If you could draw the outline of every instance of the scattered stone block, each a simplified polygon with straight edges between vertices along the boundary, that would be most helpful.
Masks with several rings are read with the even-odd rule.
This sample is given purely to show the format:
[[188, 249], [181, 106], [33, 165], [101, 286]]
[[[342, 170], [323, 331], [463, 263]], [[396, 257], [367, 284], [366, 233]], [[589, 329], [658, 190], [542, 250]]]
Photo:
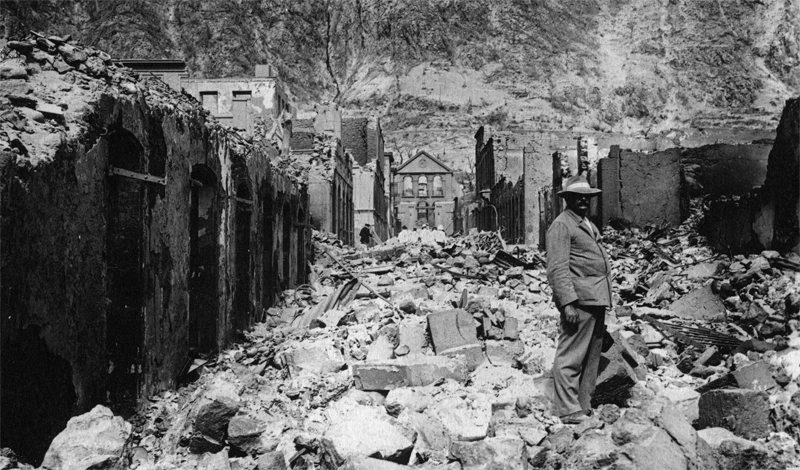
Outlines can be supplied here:
[[496, 438], [492, 437], [478, 442], [454, 442], [451, 446], [451, 455], [462, 464], [462, 470], [481, 470], [500, 469], [513, 470], [517, 469], [524, 470], [528, 469], [528, 458], [527, 451], [524, 441], [520, 438]]
[[409, 350], [408, 354], [424, 354], [427, 348], [426, 324], [421, 317], [413, 317], [405, 319], [400, 323], [398, 337], [400, 346], [407, 346]]
[[348, 460], [341, 470], [399, 470], [412, 468], [407, 466], [383, 460], [367, 457], [358, 457]]
[[519, 337], [519, 332], [518, 319], [511, 317], [506, 317], [503, 327], [503, 339], [510, 340], [517, 340]]
[[312, 322], [312, 327], [316, 326], [329, 327], [334, 327], [339, 325], [347, 313], [345, 311], [336, 309], [331, 309], [321, 315], [316, 321]]
[[275, 452], [270, 452], [260, 455], [257, 462], [257, 470], [287, 470], [286, 460], [283, 451], [273, 451]]
[[617, 333], [612, 335], [613, 343], [601, 356], [596, 389], [592, 401], [592, 408], [604, 404], [612, 404], [623, 405], [625, 400], [630, 396], [630, 389], [636, 384], [640, 377], [643, 379], [646, 374], [646, 366], [637, 362], [638, 355], [627, 344], [621, 336]]
[[398, 422], [409, 428], [416, 432], [417, 436], [415, 443], [415, 452], [419, 455], [426, 459], [434, 459], [440, 461], [446, 461], [451, 443], [451, 438], [442, 422], [436, 417], [426, 413], [419, 413], [406, 409], [398, 417]]
[[711, 321], [715, 321], [724, 319], [725, 307], [720, 297], [712, 292], [711, 284], [693, 291], [674, 302], [668, 307], [669, 311], [673, 312], [676, 316], [681, 318]]
[[436, 382], [441, 379], [451, 379], [461, 382], [465, 382], [468, 375], [467, 365], [463, 358], [410, 355], [393, 360], [371, 363], [353, 365], [352, 370], [356, 388], [363, 390], [390, 390], [401, 387], [425, 386]]
[[388, 360], [393, 358], [395, 346], [387, 336], [380, 335], [370, 345], [367, 354], [366, 362], [376, 362]]
[[506, 341], [488, 340], [485, 342], [486, 350], [486, 355], [490, 363], [495, 366], [519, 367], [519, 359], [523, 356], [525, 349], [523, 345], [518, 341]]
[[763, 391], [771, 391], [779, 386], [773, 377], [768, 364], [764, 361], [757, 361], [743, 366], [732, 372], [733, 377], [739, 388]]
[[685, 454], [689, 454], [693, 455], [695, 451], [697, 438], [697, 433], [680, 409], [675, 404], [670, 404], [663, 407], [657, 421], [659, 425], [669, 433], [672, 437], [682, 448]]
[[[269, 423], [247, 416], [234, 416], [228, 424], [227, 438], [227, 442], [242, 451], [254, 456], [274, 450], [279, 443], [278, 438], [283, 429], [283, 423], [279, 422]], [[271, 428], [271, 432], [267, 431]]]
[[385, 401], [385, 406], [389, 415], [398, 416], [405, 408], [415, 412], [422, 412], [431, 404], [432, 400], [430, 394], [425, 392], [425, 389], [411, 388], [399, 388], [388, 391]]
[[225, 439], [229, 423], [239, 410], [240, 404], [228, 398], [217, 398], [212, 402], [205, 405], [200, 408], [194, 422], [194, 430], [216, 441], [221, 442]]
[[314, 345], [312, 344], [296, 348], [284, 356], [288, 367], [292, 370], [292, 375], [301, 375], [306, 374], [317, 375], [334, 373], [344, 368], [345, 362], [343, 357], [340, 352], [331, 347], [327, 347], [324, 345]]
[[321, 439], [320, 450], [323, 463], [328, 465], [328, 468], [339, 468], [349, 459], [357, 457], [373, 457], [383, 460], [389, 460], [395, 462], [407, 462], [412, 451], [413, 443], [398, 427], [386, 421], [365, 415], [356, 413], [332, 424], [326, 431]]
[[768, 395], [763, 391], [739, 389], [722, 389], [705, 392], [700, 398], [699, 403], [699, 428], [720, 427], [730, 430], [735, 434], [748, 439], [756, 439], [767, 436], [770, 432]]
[[469, 441], [475, 441], [483, 439], [488, 435], [492, 415], [491, 410], [491, 404], [488, 400], [482, 401], [467, 402], [459, 397], [449, 397], [428, 407], [425, 413], [438, 418], [447, 430], [452, 440]]
[[452, 309], [427, 315], [428, 325], [434, 350], [438, 356], [464, 356], [470, 370], [475, 370], [484, 360], [482, 348], [477, 336], [477, 331], [474, 319], [467, 311], [460, 309]]
[[216, 453], [204, 453], [198, 461], [197, 470], [231, 470], [231, 464], [227, 449], [224, 449]]
[[65, 429], [53, 439], [44, 457], [41, 468], [51, 470], [66, 469], [111, 468], [118, 464], [132, 432], [132, 425], [120, 417], [114, 415], [111, 410], [101, 405], [97, 405], [89, 412], [69, 419]]
[[708, 278], [712, 276], [716, 273], [719, 263], [717, 262], [705, 262], [693, 266], [686, 270], [687, 279], [696, 280]]
[[676, 405], [689, 422], [693, 422], [699, 418], [699, 401], [701, 394], [689, 387], [676, 388], [668, 387], [661, 392], [661, 395], [667, 398]]
[[707, 464], [701, 468], [736, 469], [771, 469], [786, 468], [775, 459], [763, 444], [742, 438], [723, 428], [713, 427], [698, 431], [698, 451], [702, 462]]

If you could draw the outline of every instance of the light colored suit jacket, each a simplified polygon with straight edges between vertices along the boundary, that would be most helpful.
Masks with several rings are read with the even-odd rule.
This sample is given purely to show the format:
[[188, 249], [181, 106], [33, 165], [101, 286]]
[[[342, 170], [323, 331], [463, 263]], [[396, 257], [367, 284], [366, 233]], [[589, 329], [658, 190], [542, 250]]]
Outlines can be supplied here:
[[578, 305], [611, 307], [610, 262], [604, 249], [598, 242], [599, 230], [589, 221], [590, 228], [579, 216], [570, 209], [566, 209], [553, 222], [547, 231], [547, 275], [556, 305], [560, 310], [566, 305], [576, 301]]

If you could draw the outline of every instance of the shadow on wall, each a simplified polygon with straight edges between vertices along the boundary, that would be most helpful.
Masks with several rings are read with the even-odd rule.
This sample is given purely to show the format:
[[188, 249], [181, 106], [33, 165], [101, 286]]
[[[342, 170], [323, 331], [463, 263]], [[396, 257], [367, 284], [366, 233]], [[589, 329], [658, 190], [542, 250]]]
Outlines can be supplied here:
[[36, 466], [40, 465], [45, 453], [54, 437], [63, 430], [67, 422], [77, 409], [76, 396], [72, 381], [73, 372], [69, 362], [52, 353], [43, 338], [45, 332], [37, 326], [30, 326], [17, 333], [16, 337], [4, 342], [2, 349], [2, 394], [4, 402], [15, 406], [4, 406], [0, 418], [0, 446], [12, 448], [17, 453], [26, 457], [30, 463]]

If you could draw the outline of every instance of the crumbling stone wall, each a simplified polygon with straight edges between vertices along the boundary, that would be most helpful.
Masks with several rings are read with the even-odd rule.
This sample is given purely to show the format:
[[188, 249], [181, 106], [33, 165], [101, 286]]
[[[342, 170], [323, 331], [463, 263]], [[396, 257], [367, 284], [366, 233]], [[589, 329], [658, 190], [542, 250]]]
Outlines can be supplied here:
[[623, 218], [638, 225], [652, 224], [657, 225], [665, 223], [676, 226], [688, 217], [688, 195], [683, 181], [679, 149], [670, 149], [665, 151], [648, 154], [624, 150], [620, 151], [619, 173], [621, 214]]
[[[149, 104], [142, 94], [128, 96], [110, 91], [88, 106], [84, 131], [76, 138], [61, 137], [50, 160], [31, 161], [23, 150], [5, 150], [0, 202], [3, 256], [1, 284], [3, 363], [3, 429], [3, 443], [39, 459], [44, 450], [31, 445], [31, 441], [48, 443], [72, 415], [109, 400], [123, 415], [131, 412], [138, 398], [176, 385], [190, 357], [190, 345], [203, 354], [219, 349], [232, 339], [236, 329], [259, 318], [280, 290], [305, 281], [307, 247], [297, 246], [307, 242], [307, 196], [293, 181], [272, 169], [269, 150], [258, 148], [207, 120], [199, 106], [161, 107]], [[210, 188], [210, 222], [212, 263], [200, 267], [216, 271], [211, 295], [216, 301], [198, 310], [192, 301], [198, 292], [192, 289], [193, 263], [193, 189], [198, 185]], [[57, 390], [64, 400], [44, 400], [35, 394], [6, 393], [23, 382], [36, 389]], [[120, 294], [124, 280], [130, 280], [129, 297], [139, 297], [140, 305], [126, 309], [119, 305], [127, 296]], [[245, 238], [237, 219], [243, 216], [242, 205], [250, 206]], [[110, 252], [133, 240], [130, 257]], [[252, 275], [237, 285], [243, 259]], [[211, 176], [205, 181], [197, 181], [194, 170], [201, 167]], [[116, 276], [114, 260], [127, 264], [127, 270]], [[244, 302], [235, 302], [236, 291], [248, 293]], [[269, 268], [264, 265], [270, 254], [278, 254]], [[251, 244], [242, 254], [241, 240]], [[125, 224], [114, 230], [114, 219]], [[17, 383], [4, 379], [23, 376]], [[129, 228], [136, 227], [140, 233], [131, 235]], [[193, 341], [193, 334], [209, 341]], [[269, 214], [283, 214], [269, 221]]]
[[798, 202], [800, 190], [800, 97], [786, 102], [777, 131], [774, 145], [769, 155], [767, 173], [762, 192], [763, 207], [761, 211], [764, 218], [771, 219], [770, 227], [764, 227], [765, 234], [769, 241], [768, 245], [773, 249], [780, 251], [793, 250], [800, 252], [800, 228], [798, 224], [800, 217], [800, 206]]
[[681, 163], [684, 169], [684, 173], [691, 197], [698, 197], [704, 195], [713, 195], [740, 196], [752, 190], [753, 187], [763, 185], [766, 177], [769, 153], [773, 145], [772, 141], [761, 141], [748, 144], [735, 145], [725, 144], [717, 144], [683, 149], [681, 153]]

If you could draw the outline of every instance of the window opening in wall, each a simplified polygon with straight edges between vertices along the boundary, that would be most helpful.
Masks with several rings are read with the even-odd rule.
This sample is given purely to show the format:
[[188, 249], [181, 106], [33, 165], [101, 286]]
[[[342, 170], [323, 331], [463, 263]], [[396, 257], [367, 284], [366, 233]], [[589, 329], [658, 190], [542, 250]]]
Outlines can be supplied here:
[[189, 328], [190, 332], [189, 345], [200, 353], [211, 353], [217, 346], [218, 320], [219, 315], [217, 299], [218, 295], [218, 266], [217, 223], [215, 210], [216, 196], [216, 176], [206, 165], [194, 165], [191, 175], [190, 242], [190, 271], [189, 275], [190, 303]]
[[208, 91], [206, 92], [200, 92], [201, 100], [203, 107], [209, 111], [213, 115], [219, 115], [219, 107], [218, 92], [214, 91]]
[[245, 130], [249, 133], [251, 131], [250, 124], [249, 106], [251, 99], [251, 91], [234, 91], [233, 94], [232, 107], [233, 123], [233, 127]]
[[418, 197], [427, 197], [428, 195], [427, 184], [427, 177], [423, 175], [418, 178]]
[[[108, 177], [106, 251], [108, 257], [106, 295], [109, 300], [106, 319], [106, 345], [109, 358], [109, 373], [107, 381], [108, 398], [117, 412], [123, 412], [136, 404], [141, 383], [142, 369], [144, 286], [144, 254], [146, 226], [146, 191], [148, 183], [143, 180], [113, 174]], [[109, 166], [132, 172], [140, 172], [144, 165], [142, 148], [135, 137], [127, 131], [117, 130], [108, 135]]]
[[403, 196], [406, 197], [412, 197], [414, 196], [413, 191], [413, 182], [411, 176], [405, 176], [403, 180]]
[[250, 239], [251, 235], [251, 219], [252, 207], [250, 191], [246, 183], [241, 183], [238, 187], [236, 193], [236, 240], [235, 259], [236, 281], [234, 303], [233, 325], [236, 330], [243, 331], [249, 326], [252, 311], [251, 292], [251, 255]]
[[444, 197], [444, 194], [442, 182], [442, 177], [438, 175], [433, 177], [433, 196], [436, 197]]
[[434, 208], [432, 205], [428, 205], [426, 201], [420, 201], [417, 205], [417, 225], [420, 226], [426, 224], [430, 226], [434, 226]]

